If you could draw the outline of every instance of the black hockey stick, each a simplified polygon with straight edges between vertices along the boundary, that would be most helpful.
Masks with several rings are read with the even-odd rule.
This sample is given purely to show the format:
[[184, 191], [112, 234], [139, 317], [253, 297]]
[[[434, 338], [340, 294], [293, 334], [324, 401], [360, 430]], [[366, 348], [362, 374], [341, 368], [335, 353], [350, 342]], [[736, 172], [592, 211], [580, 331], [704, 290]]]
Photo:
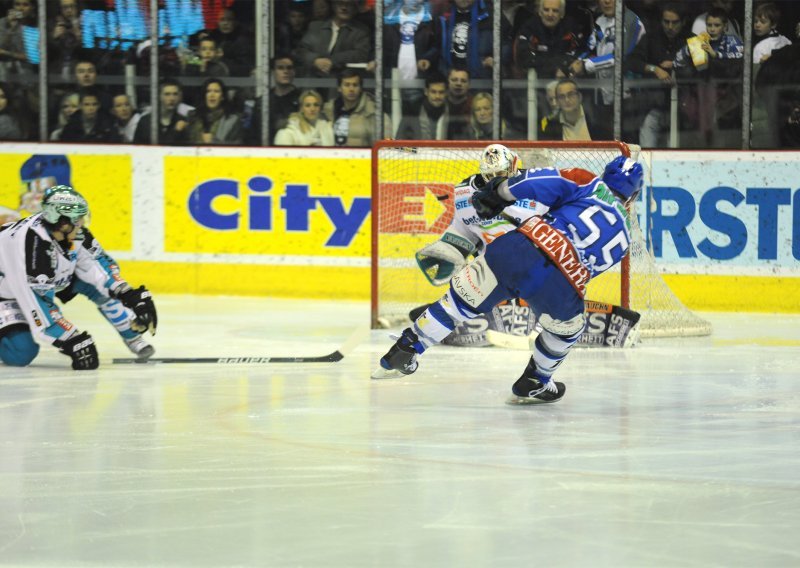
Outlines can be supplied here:
[[364, 332], [363, 328], [357, 328], [340, 348], [329, 354], [320, 356], [270, 357], [249, 357], [245, 356], [235, 357], [213, 357], [181, 358], [177, 357], [141, 359], [135, 358], [116, 358], [112, 359], [112, 364], [157, 364], [161, 363], [194, 364], [256, 364], [279, 363], [334, 363], [342, 360], [360, 341]]

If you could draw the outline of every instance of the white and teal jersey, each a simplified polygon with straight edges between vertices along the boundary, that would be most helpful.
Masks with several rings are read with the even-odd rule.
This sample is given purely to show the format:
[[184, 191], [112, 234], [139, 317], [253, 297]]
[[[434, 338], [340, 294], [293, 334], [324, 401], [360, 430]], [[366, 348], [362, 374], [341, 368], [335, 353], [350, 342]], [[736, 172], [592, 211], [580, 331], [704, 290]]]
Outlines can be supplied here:
[[[487, 245], [500, 236], [515, 229], [515, 225], [501, 217], [484, 220], [479, 218], [471, 202], [472, 195], [478, 189], [475, 185], [476, 181], [481, 181], [480, 176], [476, 174], [456, 185], [454, 189], [455, 211], [453, 219], [442, 238], [446, 242], [457, 245], [459, 240], [468, 241], [471, 246], [472, 250], [482, 250]], [[521, 222], [535, 215], [542, 215], [548, 210], [532, 199], [524, 198], [517, 200], [515, 204], [505, 208], [504, 212], [517, 220]], [[470, 246], [459, 246], [459, 248], [466, 249]]]
[[110, 290], [124, 283], [113, 269], [113, 260], [107, 260], [98, 244], [88, 231], [80, 234], [72, 243], [60, 243], [55, 241], [45, 227], [40, 213], [1, 227], [0, 232], [0, 299], [16, 300], [34, 336], [48, 343], [68, 338], [76, 332], [75, 328], [62, 314], [55, 300], [55, 295], [69, 286], [75, 278], [93, 287], [101, 294], [110, 297]]

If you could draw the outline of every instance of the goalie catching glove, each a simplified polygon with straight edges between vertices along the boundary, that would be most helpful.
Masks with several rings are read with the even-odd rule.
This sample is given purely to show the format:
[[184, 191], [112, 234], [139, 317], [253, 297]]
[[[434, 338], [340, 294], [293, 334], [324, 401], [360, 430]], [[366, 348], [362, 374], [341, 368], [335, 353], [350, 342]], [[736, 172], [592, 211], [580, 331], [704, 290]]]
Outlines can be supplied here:
[[501, 184], [507, 181], [504, 177], [495, 177], [487, 182], [485, 186], [474, 193], [471, 199], [477, 214], [482, 220], [487, 220], [497, 216], [502, 212], [504, 208], [514, 204], [516, 200], [506, 200], [499, 194], [498, 189]]
[[61, 342], [57, 346], [60, 352], [68, 356], [72, 359], [72, 370], [93, 370], [98, 368], [99, 364], [98, 353], [93, 338], [86, 331], [78, 333]]
[[157, 315], [155, 306], [150, 292], [142, 285], [133, 290], [129, 285], [125, 284], [112, 292], [113, 296], [121, 301], [124, 306], [132, 310], [137, 317], [131, 326], [132, 330], [142, 333], [149, 330], [152, 335], [155, 335], [157, 324]]

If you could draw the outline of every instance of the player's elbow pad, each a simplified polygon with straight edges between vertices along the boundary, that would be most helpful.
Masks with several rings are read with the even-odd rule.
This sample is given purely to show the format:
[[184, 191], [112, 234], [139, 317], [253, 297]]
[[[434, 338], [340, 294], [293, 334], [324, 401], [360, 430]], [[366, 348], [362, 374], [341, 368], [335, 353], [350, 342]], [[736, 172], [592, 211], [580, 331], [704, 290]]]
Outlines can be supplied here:
[[464, 256], [460, 250], [454, 246], [440, 240], [438, 240], [420, 249], [415, 255], [418, 265], [430, 283], [436, 286], [447, 284], [452, 276], [462, 268], [466, 263]]

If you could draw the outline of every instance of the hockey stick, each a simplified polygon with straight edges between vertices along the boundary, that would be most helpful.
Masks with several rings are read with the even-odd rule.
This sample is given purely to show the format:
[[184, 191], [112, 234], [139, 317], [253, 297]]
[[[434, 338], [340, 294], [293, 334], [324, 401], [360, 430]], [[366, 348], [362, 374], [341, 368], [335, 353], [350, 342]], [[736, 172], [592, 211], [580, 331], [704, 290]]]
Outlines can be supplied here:
[[256, 364], [279, 363], [334, 363], [340, 361], [359, 344], [365, 332], [364, 328], [358, 327], [350, 336], [340, 348], [326, 355], [316, 356], [274, 357], [215, 357], [181, 358], [177, 357], [169, 358], [152, 358], [148, 359], [128, 358], [116, 358], [112, 359], [113, 364], [168, 364], [172, 363], [183, 364]]

